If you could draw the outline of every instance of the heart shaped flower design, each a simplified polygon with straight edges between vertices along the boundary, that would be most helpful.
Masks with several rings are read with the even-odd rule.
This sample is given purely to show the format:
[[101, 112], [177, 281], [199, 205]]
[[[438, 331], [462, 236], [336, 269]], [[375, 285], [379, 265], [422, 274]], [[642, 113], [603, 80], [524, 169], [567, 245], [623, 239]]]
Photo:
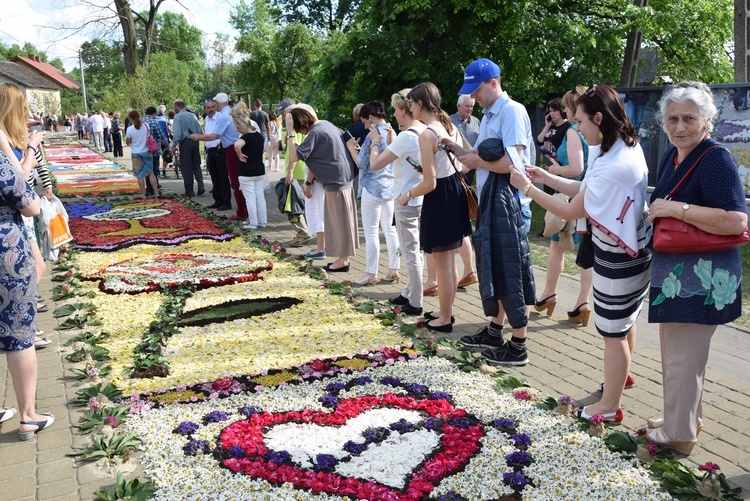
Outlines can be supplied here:
[[387, 394], [372, 396], [362, 396], [338, 401], [332, 412], [307, 410], [271, 413], [255, 409], [246, 420], [232, 423], [221, 432], [218, 447], [222, 465], [235, 472], [277, 483], [292, 483], [295, 487], [367, 499], [391, 499], [416, 500], [428, 495], [440, 480], [462, 468], [480, 448], [479, 440], [484, 436], [484, 425], [444, 398]]

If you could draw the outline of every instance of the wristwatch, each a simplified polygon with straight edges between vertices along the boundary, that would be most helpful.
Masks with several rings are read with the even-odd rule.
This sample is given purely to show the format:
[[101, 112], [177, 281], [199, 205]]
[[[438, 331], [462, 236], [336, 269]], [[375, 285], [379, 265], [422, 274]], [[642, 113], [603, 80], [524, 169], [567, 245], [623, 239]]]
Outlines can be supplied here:
[[684, 221], [686, 213], [690, 208], [690, 205], [686, 203], [684, 205], [683, 203], [682, 209], [681, 220], [683, 220]]
[[306, 181], [304, 182], [305, 186], [312, 186], [313, 183], [309, 181]]

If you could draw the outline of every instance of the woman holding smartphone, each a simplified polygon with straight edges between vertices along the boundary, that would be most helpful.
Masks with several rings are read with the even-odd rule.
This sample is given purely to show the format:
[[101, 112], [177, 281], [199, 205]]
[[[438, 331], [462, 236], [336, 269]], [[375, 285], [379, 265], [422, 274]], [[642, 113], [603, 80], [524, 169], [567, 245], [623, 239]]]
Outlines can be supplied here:
[[379, 281], [378, 273], [380, 246], [380, 238], [378, 232], [378, 223], [385, 236], [388, 254], [389, 270], [384, 280], [392, 282], [399, 280], [400, 259], [398, 253], [398, 239], [395, 228], [392, 224], [394, 212], [394, 169], [390, 163], [383, 165], [378, 169], [372, 169], [370, 152], [374, 150], [385, 150], [387, 145], [383, 131], [392, 130], [385, 120], [384, 102], [374, 99], [360, 108], [360, 119], [370, 132], [358, 152], [355, 141], [351, 139], [347, 142], [347, 146], [359, 169], [359, 183], [362, 188], [361, 199], [362, 220], [366, 244], [366, 273], [361, 278], [354, 280], [354, 284], [362, 286], [374, 284]]
[[463, 239], [471, 233], [466, 195], [457, 173], [444, 150], [438, 147], [438, 138], [449, 137], [455, 142], [460, 142], [460, 137], [449, 116], [440, 108], [441, 100], [440, 92], [434, 84], [427, 82], [418, 85], [408, 93], [406, 103], [415, 118], [426, 124], [426, 129], [418, 138], [423, 171], [422, 182], [398, 197], [399, 204], [405, 206], [415, 197], [424, 196], [421, 218], [420, 246], [425, 253], [432, 254], [436, 264], [440, 310], [426, 314], [428, 329], [446, 333], [452, 332], [453, 316], [453, 304], [459, 279], [456, 267], [454, 251], [462, 245]]
[[[405, 194], [423, 182], [422, 169], [420, 163], [419, 136], [425, 128], [424, 124], [415, 119], [408, 107], [406, 97], [411, 89], [404, 89], [392, 95], [391, 102], [400, 132], [385, 150], [381, 151], [380, 146], [382, 137], [377, 129], [370, 132], [372, 143], [380, 145], [369, 152], [371, 170], [377, 171], [392, 163], [394, 174], [394, 192], [399, 195]], [[398, 297], [388, 299], [391, 304], [402, 306], [401, 312], [410, 315], [422, 315], [423, 292], [422, 283], [423, 261], [419, 246], [420, 229], [419, 224], [423, 201], [423, 196], [411, 198], [406, 205], [396, 204], [394, 208], [396, 230], [404, 264], [407, 281]]]

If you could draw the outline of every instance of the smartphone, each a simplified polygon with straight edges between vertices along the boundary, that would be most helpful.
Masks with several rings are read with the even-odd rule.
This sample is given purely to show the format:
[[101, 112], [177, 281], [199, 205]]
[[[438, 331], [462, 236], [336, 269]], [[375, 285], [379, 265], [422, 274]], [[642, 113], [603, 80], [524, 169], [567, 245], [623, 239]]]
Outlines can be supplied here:
[[354, 139], [350, 132], [347, 130], [345, 130], [344, 133], [347, 141], [351, 139]]
[[442, 149], [447, 152], [456, 154], [455, 153], [450, 146], [444, 143], [440, 143], [440, 142], [436, 145], [441, 149]]
[[424, 172], [423, 171], [422, 167], [418, 161], [413, 158], [407, 155], [406, 160], [410, 165], [411, 165], [420, 173]]
[[370, 120], [371, 131], [372, 130], [376, 130], [380, 131], [377, 128], [377, 124], [372, 120]]

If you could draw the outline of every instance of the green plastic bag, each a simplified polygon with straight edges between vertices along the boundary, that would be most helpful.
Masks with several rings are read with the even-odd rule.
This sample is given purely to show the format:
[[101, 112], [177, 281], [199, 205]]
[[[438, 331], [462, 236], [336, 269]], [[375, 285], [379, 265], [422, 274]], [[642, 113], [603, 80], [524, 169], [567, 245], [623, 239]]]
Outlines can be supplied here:
[[288, 186], [286, 200], [284, 210], [285, 213], [290, 213], [292, 210], [292, 188]]

